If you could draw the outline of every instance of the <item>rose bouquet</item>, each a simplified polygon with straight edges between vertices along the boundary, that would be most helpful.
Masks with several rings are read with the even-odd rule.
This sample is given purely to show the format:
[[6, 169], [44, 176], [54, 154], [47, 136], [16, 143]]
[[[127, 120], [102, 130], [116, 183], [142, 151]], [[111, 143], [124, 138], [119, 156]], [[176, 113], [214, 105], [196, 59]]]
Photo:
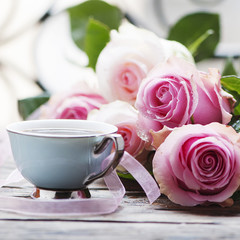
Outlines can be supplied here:
[[[160, 187], [160, 191], [172, 201], [178, 204], [189, 206], [208, 203], [218, 203], [224, 205], [232, 205], [230, 198], [240, 185], [240, 142], [239, 135], [230, 124], [238, 130], [238, 103], [233, 96], [239, 99], [238, 89], [234, 88], [234, 82], [239, 81], [237, 77], [232, 76], [223, 78], [217, 68], [209, 68], [208, 72], [199, 71], [194, 61], [193, 52], [178, 41], [167, 40], [159, 37], [152, 32], [137, 27], [123, 20], [118, 28], [109, 30], [109, 38], [100, 50], [95, 61], [89, 51], [89, 47], [83, 50], [89, 55], [89, 65], [95, 69], [99, 87], [93, 89], [85, 85], [75, 86], [67, 92], [53, 95], [46, 99], [45, 103], [36, 105], [38, 118], [61, 118], [84, 119], [107, 122], [116, 125], [119, 133], [123, 136], [126, 151], [152, 172]], [[95, 16], [97, 21], [90, 19], [87, 26], [87, 31], [97, 27], [99, 32], [103, 31], [103, 27]], [[81, 43], [84, 39], [77, 40], [73, 38], [77, 45], [82, 49]], [[125, 173], [125, 169], [119, 167], [118, 172]], [[23, 107], [24, 103], [20, 101], [20, 106]], [[93, 52], [97, 47], [93, 44]]]

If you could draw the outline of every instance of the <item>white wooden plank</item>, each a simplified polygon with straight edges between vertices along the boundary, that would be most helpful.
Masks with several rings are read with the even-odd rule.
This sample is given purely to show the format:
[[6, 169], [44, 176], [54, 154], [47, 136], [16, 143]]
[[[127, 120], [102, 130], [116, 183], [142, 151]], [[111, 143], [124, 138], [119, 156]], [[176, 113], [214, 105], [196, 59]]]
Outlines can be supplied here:
[[239, 239], [239, 224], [230, 225], [226, 227], [215, 224], [190, 224], [182, 223], [176, 224], [154, 223], [126, 223], [104, 222], [83, 222], [73, 221], [69, 222], [49, 221], [32, 221], [28, 222], [24, 221], [12, 221], [4, 222], [0, 221], [0, 239], [8, 240], [13, 239], [59, 240], [83, 239], [86, 240], [104, 240], [109, 239], [120, 240], [127, 239], [125, 240], [133, 239], [146, 240], [150, 239], [154, 240], [161, 239], [174, 239], [179, 240], [184, 239], [193, 239], [197, 240], [208, 239]]

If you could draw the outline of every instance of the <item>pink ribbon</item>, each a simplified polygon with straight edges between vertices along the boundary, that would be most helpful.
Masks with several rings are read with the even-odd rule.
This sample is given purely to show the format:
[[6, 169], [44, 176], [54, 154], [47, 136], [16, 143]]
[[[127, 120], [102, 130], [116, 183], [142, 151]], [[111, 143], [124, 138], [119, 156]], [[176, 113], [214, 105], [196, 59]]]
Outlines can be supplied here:
[[[60, 199], [48, 200], [30, 199], [15, 197], [0, 197], [0, 210], [15, 212], [24, 214], [33, 215], [51, 216], [54, 215], [87, 215], [108, 214], [116, 211], [122, 200], [125, 194], [125, 189], [115, 171], [113, 171], [103, 178], [112, 195], [112, 198], [101, 198], [79, 199], [72, 199], [68, 200]], [[141, 186], [145, 192], [148, 198], [150, 203], [154, 202], [160, 195], [160, 191], [155, 181], [145, 168], [134, 158], [126, 152], [125, 152], [120, 164], [131, 174]], [[9, 184], [11, 182], [21, 181], [22, 177], [16, 169], [2, 184], [3, 185]]]
[[151, 204], [160, 196], [160, 192], [159, 188], [157, 184], [153, 178], [145, 168], [133, 157], [125, 151], [124, 154], [123, 158], [121, 160], [120, 165], [121, 165], [132, 175], [142, 188], [144, 191], [148, 199]]

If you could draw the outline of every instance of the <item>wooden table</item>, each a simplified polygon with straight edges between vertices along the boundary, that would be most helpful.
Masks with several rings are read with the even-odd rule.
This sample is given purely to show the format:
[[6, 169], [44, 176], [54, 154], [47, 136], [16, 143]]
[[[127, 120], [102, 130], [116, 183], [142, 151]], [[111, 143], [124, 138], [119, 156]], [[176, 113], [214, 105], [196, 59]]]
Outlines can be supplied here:
[[[15, 239], [35, 239], [40, 240], [44, 239], [51, 240], [82, 239], [86, 240], [91, 239], [145, 239], [150, 239], [154, 240], [163, 239], [240, 239], [240, 203], [236, 202], [234, 206], [230, 208], [223, 208], [216, 206], [201, 206], [190, 208], [178, 206], [170, 202], [166, 197], [162, 196], [154, 203], [150, 205], [147, 199], [142, 191], [127, 191], [121, 205], [115, 213], [109, 215], [72, 217], [48, 217], [30, 216], [0, 211], [0, 240]], [[34, 188], [26, 182], [21, 184], [17, 184], [0, 189], [0, 196], [19, 196], [28, 197]], [[90, 190], [92, 194], [103, 195], [107, 190], [101, 181], [90, 186]], [[6, 177], [15, 167], [13, 162], [9, 162], [0, 168], [0, 178]]]

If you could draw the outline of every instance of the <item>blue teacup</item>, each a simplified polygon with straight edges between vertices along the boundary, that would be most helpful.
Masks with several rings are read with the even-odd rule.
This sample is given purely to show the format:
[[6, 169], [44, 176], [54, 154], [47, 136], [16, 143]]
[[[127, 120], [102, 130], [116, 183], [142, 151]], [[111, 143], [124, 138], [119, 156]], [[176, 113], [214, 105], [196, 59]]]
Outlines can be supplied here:
[[[94, 180], [103, 176], [114, 169], [119, 163], [124, 151], [124, 142], [120, 134], [116, 134], [118, 128], [106, 123], [83, 120], [71, 120], [56, 119], [52, 120], [43, 120], [23, 121], [11, 124], [6, 127], [9, 135], [13, 156], [18, 169], [26, 179], [38, 188], [43, 189], [57, 191], [74, 191], [83, 189]], [[108, 157], [113, 150], [113, 145], [115, 145], [113, 158]]]

